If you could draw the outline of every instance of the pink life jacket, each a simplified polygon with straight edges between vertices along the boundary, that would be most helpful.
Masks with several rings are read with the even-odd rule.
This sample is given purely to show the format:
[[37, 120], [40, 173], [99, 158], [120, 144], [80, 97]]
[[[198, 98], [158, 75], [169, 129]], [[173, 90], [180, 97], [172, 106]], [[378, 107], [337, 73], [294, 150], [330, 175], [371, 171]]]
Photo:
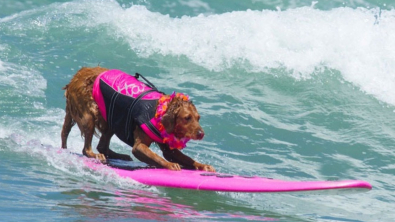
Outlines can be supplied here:
[[154, 140], [155, 142], [162, 143], [163, 139], [157, 127], [157, 124], [154, 117], [158, 100], [164, 93], [159, 92], [151, 83], [146, 84], [138, 80], [137, 77], [127, 74], [119, 70], [109, 70], [100, 74], [95, 81], [93, 87], [92, 95], [98, 106], [100, 113], [107, 122], [110, 128], [117, 136], [121, 140], [131, 146], [134, 146], [134, 139], [133, 132], [137, 126], [140, 126], [142, 130]]

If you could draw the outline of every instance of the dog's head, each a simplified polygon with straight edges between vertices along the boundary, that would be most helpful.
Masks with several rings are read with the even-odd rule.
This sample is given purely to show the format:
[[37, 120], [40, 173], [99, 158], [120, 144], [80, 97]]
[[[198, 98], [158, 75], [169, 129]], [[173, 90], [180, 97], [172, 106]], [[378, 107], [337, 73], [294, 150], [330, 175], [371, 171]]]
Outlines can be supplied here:
[[202, 128], [199, 123], [200, 117], [199, 113], [194, 105], [191, 101], [186, 101], [179, 97], [175, 97], [169, 104], [166, 112], [162, 119], [162, 123], [165, 129], [168, 134], [174, 134], [175, 137], [180, 138], [185, 138], [197, 140], [201, 140], [204, 136], [204, 132]]

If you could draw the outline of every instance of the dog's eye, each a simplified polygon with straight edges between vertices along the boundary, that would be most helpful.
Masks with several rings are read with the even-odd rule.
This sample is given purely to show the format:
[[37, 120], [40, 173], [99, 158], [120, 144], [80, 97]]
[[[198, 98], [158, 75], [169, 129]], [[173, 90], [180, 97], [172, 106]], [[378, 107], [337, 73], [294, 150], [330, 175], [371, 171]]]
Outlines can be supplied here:
[[191, 120], [191, 116], [187, 116], [183, 118], [187, 121], [190, 121]]

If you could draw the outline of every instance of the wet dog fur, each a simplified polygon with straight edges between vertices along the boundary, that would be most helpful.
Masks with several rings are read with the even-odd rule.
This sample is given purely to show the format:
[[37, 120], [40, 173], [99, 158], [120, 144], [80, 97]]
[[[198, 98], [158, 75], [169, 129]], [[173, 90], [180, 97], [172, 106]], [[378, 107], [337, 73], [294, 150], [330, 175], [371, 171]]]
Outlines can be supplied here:
[[[72, 127], [77, 124], [85, 141], [82, 153], [87, 157], [94, 158], [104, 161], [108, 158], [114, 159], [131, 160], [133, 159], [128, 155], [116, 153], [109, 148], [111, 138], [114, 134], [100, 113], [97, 105], [92, 96], [92, 90], [93, 84], [98, 75], [109, 69], [101, 67], [94, 67], [92, 68], [84, 67], [77, 72], [68, 84], [64, 87], [66, 100], [66, 112], [61, 134], [62, 144], [62, 148], [67, 148], [67, 139]], [[139, 127], [135, 127], [134, 132], [135, 142], [132, 151], [133, 155], [139, 160], [148, 164], [173, 170], [180, 170], [181, 166], [192, 169], [214, 172], [216, 170], [211, 166], [197, 162], [176, 149], [171, 150], [167, 144], [163, 143], [157, 143], [163, 154], [163, 158], [151, 150], [149, 147], [154, 141]], [[203, 138], [204, 132], [199, 123], [200, 116], [192, 102], [183, 101], [175, 97], [169, 105], [168, 110], [162, 119], [162, 123], [168, 133], [174, 133], [178, 138], [187, 137], [191, 139], [199, 140]], [[94, 135], [101, 137], [97, 146], [98, 154], [93, 152], [91, 144]]]

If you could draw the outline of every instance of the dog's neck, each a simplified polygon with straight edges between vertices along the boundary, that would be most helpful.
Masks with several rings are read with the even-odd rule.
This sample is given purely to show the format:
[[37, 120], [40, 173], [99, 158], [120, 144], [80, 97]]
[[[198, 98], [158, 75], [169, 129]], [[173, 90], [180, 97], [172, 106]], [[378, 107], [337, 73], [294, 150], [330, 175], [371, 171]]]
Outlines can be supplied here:
[[158, 104], [156, 111], [155, 118], [157, 125], [157, 127], [163, 139], [163, 143], [165, 143], [169, 145], [170, 149], [176, 149], [180, 150], [186, 147], [186, 143], [191, 139], [188, 138], [180, 138], [176, 137], [173, 133], [168, 134], [162, 123], [162, 118], [165, 114], [166, 113], [170, 103], [175, 97], [181, 98], [184, 101], [189, 101], [189, 97], [188, 96], [181, 93], [177, 93], [173, 92], [174, 93], [169, 96], [170, 95], [164, 95], [159, 99]]

